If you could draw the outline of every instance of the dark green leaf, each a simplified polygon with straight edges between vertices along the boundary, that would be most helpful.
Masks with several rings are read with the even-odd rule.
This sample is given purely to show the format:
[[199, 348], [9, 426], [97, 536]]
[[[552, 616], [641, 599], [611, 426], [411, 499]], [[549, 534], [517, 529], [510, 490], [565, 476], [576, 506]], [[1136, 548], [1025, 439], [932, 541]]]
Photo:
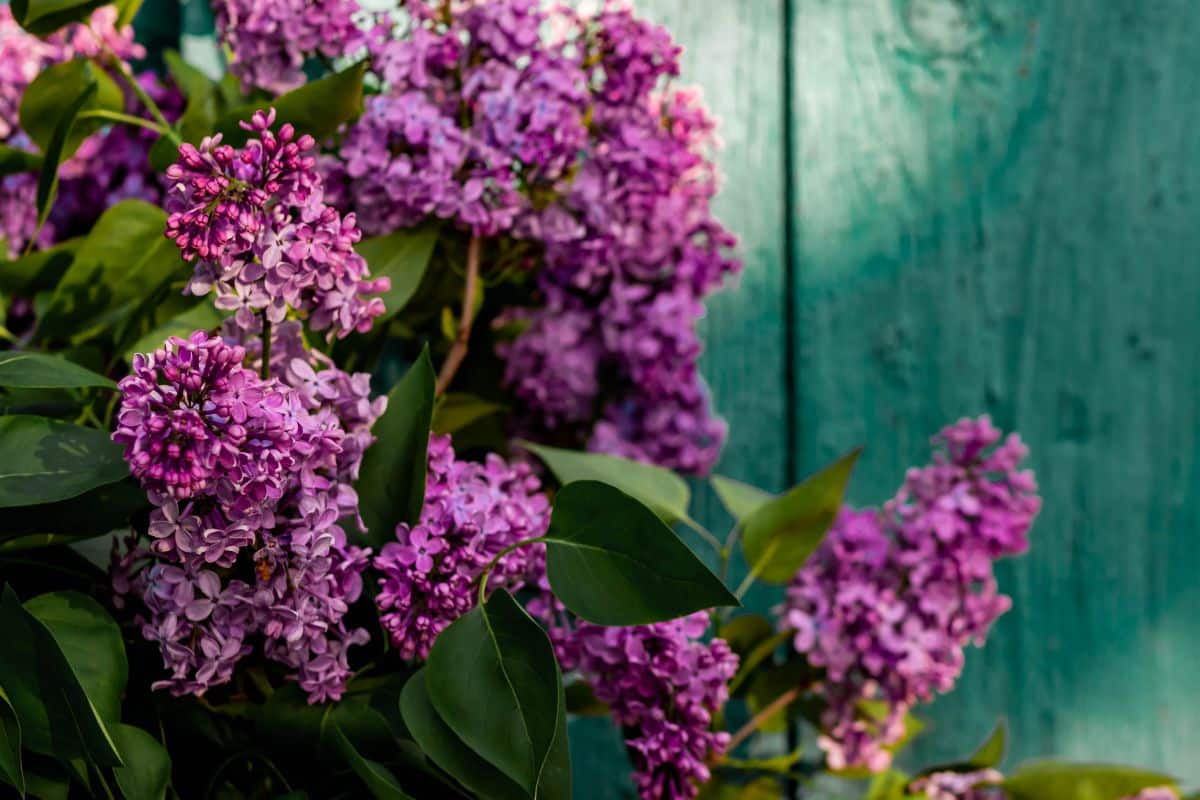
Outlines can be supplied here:
[[5, 145], [0, 145], [0, 176], [5, 176], [13, 174], [38, 170], [41, 166], [42, 158], [35, 153]]
[[254, 112], [272, 107], [276, 110], [276, 127], [285, 123], [292, 123], [299, 133], [311, 135], [320, 143], [334, 134], [342, 124], [358, 117], [363, 110], [363, 80], [367, 64], [363, 62], [304, 85], [273, 100], [244, 105], [222, 115], [216, 125], [216, 132], [221, 132], [226, 143], [240, 147], [250, 136], [238, 123], [250, 119]]
[[427, 663], [426, 680], [430, 698], [438, 714], [466, 745], [532, 795], [542, 781], [555, 740], [559, 717], [563, 714], [562, 677], [549, 640], [542, 628], [504, 591], [498, 591], [482, 606], [471, 610], [442, 632], [434, 644]]
[[35, 416], [13, 415], [0, 417], [0, 508], [53, 502], [77, 496], [94, 488], [118, 481], [129, 473], [122, 456], [122, 448], [111, 441], [108, 432]]
[[36, 251], [7, 262], [0, 262], [0, 291], [28, 295], [53, 289], [69, 266], [82, 239], [74, 238], [60, 243], [46, 249]]
[[12, 0], [11, 5], [14, 18], [28, 32], [41, 36], [51, 33], [70, 23], [84, 20], [97, 8], [105, 4], [110, 0]]
[[759, 667], [765, 663], [770, 664], [769, 660], [776, 650], [794, 635], [791, 631], [785, 630], [773, 634], [769, 637], [758, 642], [740, 658], [738, 671], [729, 684], [729, 690], [731, 694], [735, 693], [742, 684], [753, 675]]
[[651, 509], [619, 489], [597, 481], [585, 480], [567, 484], [556, 495], [547, 541], [548, 575], [555, 594], [571, 611], [587, 620], [604, 625], [632, 625], [656, 622], [719, 606], [739, 606], [738, 600]]
[[161, 348], [168, 338], [173, 336], [186, 338], [197, 330], [212, 331], [220, 327], [224, 319], [222, 315], [213, 305], [210, 298], [205, 298], [198, 304], [156, 326], [135, 341], [133, 345], [127, 348], [124, 356], [127, 362], [131, 362], [133, 355], [140, 353], [151, 353]]
[[878, 774], [872, 779], [864, 800], [901, 800], [908, 796], [907, 787], [910, 781], [909, 776], [897, 770], [889, 770]]
[[379, 546], [395, 537], [395, 526], [401, 522], [414, 523], [419, 517], [424, 500], [427, 465], [426, 458], [434, 398], [435, 376], [427, 349], [388, 395], [388, 408], [372, 428], [377, 441], [365, 453], [356, 487], [360, 511], [368, 530], [366, 538], [371, 545]]
[[112, 729], [125, 765], [114, 769], [114, 776], [119, 787], [126, 800], [161, 800], [165, 797], [171, 774], [171, 762], [169, 754], [160, 742], [148, 733], [131, 725], [121, 724]]
[[559, 685], [559, 708], [554, 737], [543, 773], [535, 793], [536, 800], [569, 800], [573, 797], [572, 788], [572, 773], [569, 744], [565, 695], [560, 676]]
[[174, 243], [164, 237], [166, 215], [161, 209], [139, 200], [125, 200], [106, 210], [77, 251], [73, 262], [59, 283], [37, 328], [39, 339], [67, 338], [76, 343], [94, 336], [128, 316], [167, 282], [186, 279], [192, 271], [182, 260]]
[[116, 8], [118, 12], [118, 16], [116, 26], [119, 29], [133, 24], [134, 20], [142, 6], [144, 0], [114, 0], [113, 4]]
[[[68, 800], [71, 787], [70, 775], [64, 767], [50, 758], [43, 758], [35, 757], [26, 761], [26, 782], [27, 796], [41, 800]], [[30, 764], [30, 760], [37, 763]]]
[[1112, 765], [1071, 763], [1052, 761], [1040, 761], [1022, 765], [1000, 784], [1009, 800], [1116, 800], [1133, 795], [1146, 788], [1161, 787], [1176, 787], [1175, 779], [1166, 775], [1136, 768]]
[[697, 800], [779, 800], [784, 797], [784, 789], [776, 778], [764, 776], [746, 784], [733, 783], [718, 776], [708, 782], [702, 789]]
[[803, 749], [798, 747], [793, 751], [776, 756], [759, 758], [747, 758], [743, 759], [726, 757], [720, 763], [723, 768], [754, 772], [767, 772], [785, 775], [791, 772], [792, 768], [798, 763], [803, 754]]
[[728, 621], [719, 629], [718, 636], [729, 644], [730, 648], [741, 657], [761, 642], [769, 638], [775, 633], [775, 629], [769, 620], [758, 614], [744, 614]]
[[844, 491], [861, 449], [855, 449], [783, 495], [764, 504], [741, 521], [743, 554], [753, 573], [764, 581], [780, 584], [790, 581], [796, 571], [819, 546], [841, 507]]
[[92, 102], [97, 93], [97, 84], [93, 82], [82, 89], [79, 95], [66, 106], [66, 112], [59, 120], [45, 149], [45, 154], [36, 189], [35, 205], [39, 231], [47, 219], [56, 195], [58, 184], [58, 166], [68, 156], [67, 149], [72, 130], [75, 126], [76, 118], [82, 109]]
[[25, 783], [21, 754], [21, 732], [19, 720], [6, 692], [0, 686], [0, 780], [15, 788], [24, 797]]
[[116, 382], [63, 358], [39, 353], [9, 351], [0, 353], [0, 386], [30, 388], [53, 388], [95, 387], [116, 388]]
[[433, 413], [432, 422], [432, 431], [441, 434], [450, 434], [463, 429], [477, 421], [500, 412], [504, 407], [496, 403], [489, 402], [469, 394], [451, 393], [440, 398]]
[[92, 598], [77, 592], [55, 592], [39, 595], [26, 602], [23, 607], [50, 632], [102, 722], [115, 737], [115, 728], [120, 724], [121, 701], [128, 675], [128, 669], [120, 628], [108, 613]]
[[712, 475], [710, 482], [719, 498], [729, 513], [736, 521], [741, 522], [760, 507], [773, 498], [772, 494], [742, 482], [718, 475]]
[[521, 441], [521, 445], [539, 457], [563, 484], [584, 480], [599, 481], [619, 489], [647, 506], [667, 523], [688, 519], [690, 491], [685, 481], [673, 472], [660, 467], [610, 455], [567, 450]]
[[[815, 677], [812, 667], [802, 659], [793, 659], [779, 665], [770, 665], [759, 672], [751, 683], [746, 696], [748, 706], [752, 714], [757, 714], [787, 692], [811, 683]], [[768, 732], [783, 732], [794, 711], [790, 706], [782, 706], [760, 726], [760, 730]]]
[[119, 528], [128, 528], [132, 515], [149, 506], [146, 494], [131, 478], [102, 486], [70, 499], [45, 504], [7, 508], [0, 517], [0, 553], [79, 541], [108, 533]]
[[388, 277], [391, 282], [390, 289], [381, 296], [385, 306], [385, 312], [378, 322], [386, 321], [403, 309], [416, 293], [432, 257], [440, 229], [438, 225], [430, 223], [415, 228], [401, 229], [389, 234], [362, 240], [354, 248], [367, 261], [372, 277]]
[[401, 695], [400, 706], [405, 724], [420, 747], [432, 762], [477, 795], [498, 800], [523, 800], [528, 796], [515, 783], [465, 745], [437, 713], [429, 699], [425, 678], [425, 671], [421, 670], [410, 678]]
[[100, 766], [118, 766], [122, 764], [114, 741], [68, 660], [48, 628], [22, 606], [12, 589], [7, 587], [0, 602], [0, 629], [4, 632], [5, 646], [0, 649], [0, 680], [20, 721], [24, 748], [64, 760], [83, 757]]
[[[62, 131], [62, 140], [54, 159], [54, 165], [70, 157], [85, 139], [104, 125], [104, 121], [96, 119], [75, 119], [79, 113], [96, 110], [119, 112], [123, 110], [124, 98], [120, 89], [109, 75], [86, 59], [77, 59], [52, 65], [43, 70], [25, 90], [19, 110], [20, 126], [46, 156], [45, 161], [51, 162], [51, 145], [57, 131]], [[95, 87], [78, 107], [73, 107], [90, 87]]]
[[365, 758], [358, 752], [342, 730], [336, 721], [329, 720], [328, 726], [334, 745], [343, 758], [377, 800], [411, 800], [410, 796], [403, 791], [395, 777], [386, 767], [379, 763]]

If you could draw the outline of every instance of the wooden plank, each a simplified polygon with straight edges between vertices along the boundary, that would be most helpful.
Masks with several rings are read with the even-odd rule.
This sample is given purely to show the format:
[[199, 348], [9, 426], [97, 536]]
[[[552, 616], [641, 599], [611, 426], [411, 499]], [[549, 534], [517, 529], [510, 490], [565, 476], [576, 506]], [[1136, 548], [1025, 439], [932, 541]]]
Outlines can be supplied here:
[[[784, 151], [782, 3], [771, 0], [743, 0], [705, 4], [701, 14], [694, 0], [637, 0], [637, 12], [668, 27], [684, 48], [682, 84], [702, 86], [707, 105], [719, 119], [723, 148], [717, 158], [725, 177], [715, 209], [722, 220], [739, 236], [746, 265], [738, 285], [710, 298], [702, 328], [706, 349], [702, 364], [717, 409], [731, 424], [730, 439], [718, 471], [777, 491], [789, 482], [785, 470], [787, 410], [784, 347]], [[590, 800], [634, 797], [618, 733], [607, 719], [576, 720], [571, 733], [577, 797]], [[730, 522], [710, 492], [699, 486], [695, 513], [722, 536]], [[775, 592], [753, 593], [747, 602], [760, 611], [776, 600]]]
[[1025, 0], [793, 0], [795, 247], [796, 448], [802, 469], [811, 469], [856, 442], [869, 446], [850, 494], [857, 503], [877, 503], [894, 491], [907, 465], [927, 459], [926, 438], [948, 420], [985, 411], [1027, 437], [1046, 500], [1028, 557], [1001, 565], [1001, 583], [1016, 602], [984, 650], [971, 652], [959, 689], [931, 709], [936, 728], [917, 749], [922, 758], [958, 757], [1002, 715], [1009, 716], [1014, 757], [1057, 756], [1138, 762], [1200, 780], [1200, 723], [1190, 701], [1200, 690], [1200, 595], [1194, 575], [1200, 551], [1194, 523], [1200, 513], [1198, 427], [1200, 274], [1193, 261], [1200, 242], [1200, 139], [1194, 134], [1200, 115], [1200, 18], [1189, 0], [1108, 0], [1102, 3]]

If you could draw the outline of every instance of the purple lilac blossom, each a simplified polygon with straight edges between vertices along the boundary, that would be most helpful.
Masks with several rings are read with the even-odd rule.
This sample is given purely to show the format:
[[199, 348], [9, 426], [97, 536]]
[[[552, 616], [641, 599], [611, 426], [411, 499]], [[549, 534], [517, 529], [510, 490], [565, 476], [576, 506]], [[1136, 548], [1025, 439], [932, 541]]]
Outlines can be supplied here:
[[[417, 525], [399, 524], [395, 541], [385, 545], [373, 563], [381, 574], [376, 601], [381, 612], [381, 619], [401, 657], [407, 660], [425, 659], [438, 634], [477, 603], [477, 580], [490, 561], [506, 547], [544, 534], [549, 524], [549, 503], [528, 464], [510, 464], [491, 453], [483, 464], [456, 459], [448, 436], [430, 435], [427, 484], [423, 510]], [[518, 589], [544, 570], [544, 549], [537, 545], [519, 548], [501, 558], [489, 578], [489, 589]]]
[[279, 95], [305, 83], [304, 63], [311, 55], [332, 59], [349, 54], [362, 45], [363, 35], [353, 19], [360, 9], [355, 0], [212, 0], [219, 37], [231, 54], [230, 71], [240, 79], [245, 91], [257, 87]]
[[935, 772], [914, 781], [909, 786], [909, 793], [916, 793], [930, 800], [1003, 800], [1005, 793], [995, 783], [1003, 780], [1003, 776], [995, 769], [985, 769], [972, 772]]
[[[999, 593], [992, 563], [1001, 557], [1019, 554], [1027, 548], [1027, 533], [1041, 505], [1032, 473], [1018, 469], [1028, 450], [1014, 433], [1004, 440], [987, 417], [962, 420], [944, 429], [933, 441], [943, 449], [928, 467], [911, 469], [900, 492], [879, 511], [843, 509], [817, 553], [795, 575], [782, 608], [783, 624], [794, 630], [794, 648], [825, 673], [819, 691], [827, 703], [820, 742], [833, 769], [856, 765], [879, 771], [890, 765], [888, 746], [904, 734], [904, 715], [914, 704], [950, 690], [961, 672], [966, 644], [982, 645], [993, 622], [1010, 607], [1010, 599]], [[885, 702], [886, 713], [881, 721], [863, 711], [865, 702]]]
[[687, 800], [696, 796], [700, 786], [711, 778], [707, 762], [723, 753], [731, 735], [712, 730], [713, 716], [728, 701], [728, 683], [736, 673], [739, 660], [723, 639], [702, 640], [710, 621], [704, 611], [667, 622], [631, 627], [605, 627], [577, 620], [572, 629], [552, 622], [561, 610], [546, 615], [557, 603], [544, 594], [531, 608], [531, 612], [551, 621], [551, 635], [564, 670], [576, 670], [588, 681], [599, 701], [609, 704], [615, 722], [622, 727], [626, 746], [633, 760], [635, 784], [642, 800]]
[[197, 296], [215, 292], [217, 308], [234, 312], [238, 325], [249, 328], [260, 315], [275, 324], [282, 321], [290, 308], [307, 315], [310, 327], [343, 337], [354, 331], [366, 331], [384, 310], [381, 298], [371, 296], [388, 289], [388, 278], [370, 279], [366, 262], [352, 247], [362, 237], [353, 213], [344, 216], [324, 201], [323, 179], [315, 170], [314, 140], [308, 135], [298, 137], [289, 123], [272, 132], [276, 112], [257, 112], [242, 126], [254, 136], [240, 149], [221, 143], [221, 135], [205, 138], [198, 147], [182, 144], [178, 161], [167, 170], [167, 236], [176, 242], [186, 261], [196, 261], [196, 269], [186, 291]]
[[369, 99], [364, 116], [345, 131], [337, 157], [322, 162], [338, 205], [357, 212], [365, 232], [374, 235], [414, 225], [429, 217], [445, 218], [472, 235], [510, 237], [541, 250], [534, 309], [515, 309], [502, 316], [526, 319], [528, 328], [498, 351], [507, 364], [503, 381], [519, 402], [518, 432], [527, 437], [574, 443], [699, 474], [714, 465], [726, 435], [725, 424], [714, 417], [697, 365], [701, 349], [695, 331], [704, 298], [741, 267], [729, 254], [736, 241], [710, 213], [717, 180], [711, 156], [714, 126], [694, 91], [663, 86], [679, 73], [679, 50], [664, 28], [645, 22], [615, 2], [591, 19], [532, 0], [439, 3], [407, 0], [408, 27], [376, 29], [369, 46], [385, 91]]
[[1176, 790], [1168, 786], [1163, 786], [1144, 789], [1137, 793], [1121, 800], [1178, 800], [1179, 794]]
[[[368, 639], [365, 630], [347, 628], [342, 619], [361, 592], [370, 551], [349, 545], [343, 524], [357, 521], [357, 500], [352, 487], [374, 420], [383, 412], [387, 399], [369, 400], [367, 375], [346, 375], [321, 357], [282, 340], [268, 379], [245, 366], [246, 350], [239, 344], [198, 331], [187, 340], [173, 338], [156, 354], [135, 356], [132, 373], [120, 382], [122, 398], [114, 440], [126, 446], [126, 459], [153, 502], [146, 546], [133, 537], [114, 557], [113, 586], [123, 606], [128, 595], [140, 599], [142, 635], [158, 644], [169, 676], [153, 685], [176, 694], [198, 694], [232, 679], [237, 662], [261, 644], [263, 655], [286, 666], [313, 703], [339, 699], [350, 674], [347, 649]], [[280, 325], [280, 338], [299, 338], [298, 324]], [[235, 326], [231, 340], [246, 333]]]

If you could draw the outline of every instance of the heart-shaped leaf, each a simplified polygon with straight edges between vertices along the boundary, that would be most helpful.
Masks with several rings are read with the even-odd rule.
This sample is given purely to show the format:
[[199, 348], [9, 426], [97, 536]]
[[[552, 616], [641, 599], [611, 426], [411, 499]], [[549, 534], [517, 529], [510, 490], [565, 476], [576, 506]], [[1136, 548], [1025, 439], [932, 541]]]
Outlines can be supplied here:
[[[55, 165], [71, 156], [85, 139], [104, 125], [104, 121], [99, 119], [75, 119], [79, 113], [98, 110], [120, 112], [124, 106], [124, 98], [120, 88], [109, 75], [86, 59], [75, 59], [48, 66], [31, 82], [22, 96], [19, 112], [20, 127], [40, 149], [45, 156], [45, 161], [50, 161], [51, 144], [57, 131], [61, 131], [63, 136], [54, 160]], [[73, 108], [77, 102], [91, 88], [83, 104]]]
[[47, 354], [13, 351], [0, 353], [0, 386], [27, 388], [64, 388], [93, 387], [116, 388], [116, 382], [65, 359]]
[[309, 134], [320, 143], [333, 135], [343, 123], [357, 118], [363, 110], [363, 82], [367, 64], [363, 62], [304, 85], [273, 100], [244, 105], [224, 113], [215, 125], [215, 132], [221, 133], [225, 143], [237, 146], [243, 145], [251, 135], [240, 127], [240, 122], [250, 119], [255, 111], [273, 107], [276, 111], [276, 124], [292, 123], [300, 134]]
[[438, 714], [429, 699], [424, 668], [411, 677], [405, 686], [400, 699], [400, 708], [405, 723], [416, 742], [431, 761], [468, 789], [480, 796], [500, 800], [526, 800], [527, 794], [510, 779], [464, 744]]
[[396, 525], [401, 522], [414, 523], [419, 519], [424, 500], [427, 465], [426, 459], [434, 398], [435, 376], [427, 349], [388, 395], [388, 408], [372, 428], [376, 441], [365, 453], [356, 485], [360, 512], [367, 527], [366, 541], [374, 547], [394, 539]]
[[568, 450], [522, 441], [520, 445], [540, 457], [562, 484], [586, 480], [599, 481], [619, 489], [647, 506], [667, 523], [688, 519], [690, 491], [685, 481], [670, 470], [636, 461], [611, 455]]
[[743, 554], [752, 572], [764, 581], [780, 584], [790, 581], [796, 571], [818, 547], [839, 512], [846, 486], [861, 449], [855, 449], [784, 494], [760, 506], [741, 521]]
[[161, 743], [145, 731], [131, 725], [121, 724], [112, 729], [125, 765], [112, 770], [116, 781], [123, 795], [129, 800], [161, 800], [165, 798], [171, 775], [171, 761], [168, 753]]
[[561, 673], [546, 633], [505, 591], [498, 591], [482, 606], [474, 608], [443, 631], [432, 648], [425, 673], [428, 692], [434, 708], [459, 739], [531, 795], [536, 795], [539, 787], [547, 776], [560, 717], [565, 713]]
[[431, 260], [440, 230], [438, 225], [431, 223], [414, 228], [401, 229], [386, 235], [365, 239], [358, 243], [355, 249], [367, 262], [372, 278], [389, 277], [391, 284], [389, 290], [381, 295], [385, 309], [384, 314], [376, 323], [382, 323], [402, 310], [416, 293]]
[[634, 625], [662, 621], [712, 607], [740, 605], [737, 599], [652, 510], [621, 490], [599, 481], [585, 480], [566, 484], [555, 498], [547, 541], [547, 570], [555, 595], [575, 614], [601, 625]]
[[[84, 685], [84, 676], [78, 675], [50, 629], [22, 606], [11, 587], [6, 587], [0, 600], [0, 628], [6, 635], [5, 647], [0, 648], [0, 680], [21, 723], [22, 739], [25, 749], [62, 759], [85, 758], [99, 766], [122, 766], [116, 744], [101, 715], [99, 706], [90, 699]], [[89, 622], [94, 621], [95, 615], [86, 608], [81, 615]], [[87, 681], [93, 681], [95, 676], [87, 675]]]
[[53, 502], [74, 497], [97, 487], [116, 482], [129, 474], [120, 447], [112, 442], [107, 431], [83, 427], [42, 417], [23, 415], [0, 416], [0, 508]]

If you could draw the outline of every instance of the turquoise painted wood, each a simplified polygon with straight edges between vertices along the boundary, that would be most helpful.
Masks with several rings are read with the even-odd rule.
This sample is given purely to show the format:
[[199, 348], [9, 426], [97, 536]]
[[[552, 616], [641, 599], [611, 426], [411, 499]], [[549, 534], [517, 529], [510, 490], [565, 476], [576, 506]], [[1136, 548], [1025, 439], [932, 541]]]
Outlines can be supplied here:
[[896, 486], [906, 465], [926, 458], [926, 437], [949, 418], [986, 411], [1027, 438], [1046, 498], [1029, 556], [1001, 568], [1001, 583], [1016, 601], [984, 651], [972, 652], [959, 690], [933, 707], [934, 729], [917, 749], [923, 756], [958, 756], [1003, 714], [1011, 722], [1014, 757], [1050, 755], [1144, 763], [1200, 781], [1200, 592], [1196, 584], [1200, 474], [1198, 428], [1200, 275], [1195, 266], [1200, 208], [1200, 12], [1190, 0], [793, 0], [791, 127], [793, 162], [792, 266], [795, 452], [806, 469], [857, 442], [869, 447], [851, 491], [854, 501], [879, 502]]

